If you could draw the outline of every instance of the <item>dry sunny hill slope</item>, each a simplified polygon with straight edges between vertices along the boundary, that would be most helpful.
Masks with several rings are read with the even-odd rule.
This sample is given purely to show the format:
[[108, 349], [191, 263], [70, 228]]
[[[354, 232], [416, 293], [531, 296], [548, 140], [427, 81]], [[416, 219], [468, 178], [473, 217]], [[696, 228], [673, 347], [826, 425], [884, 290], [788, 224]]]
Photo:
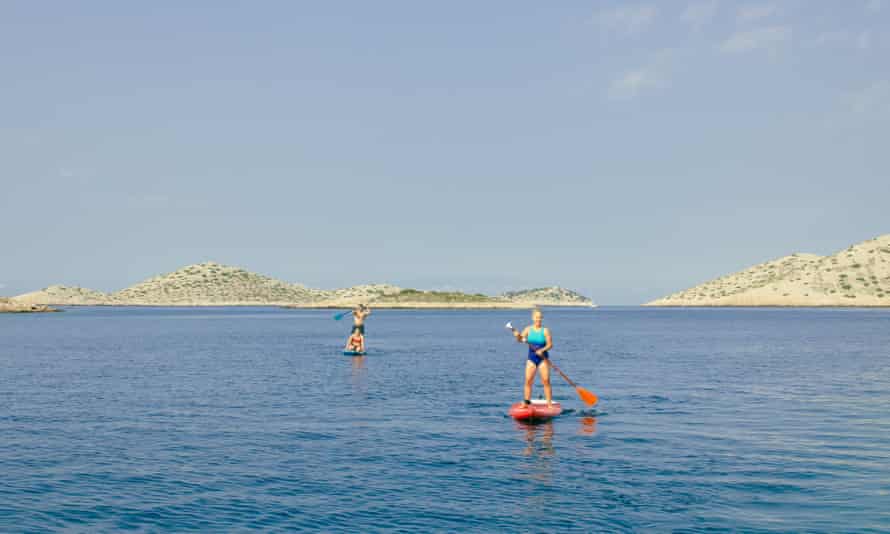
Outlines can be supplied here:
[[556, 286], [551, 287], [509, 292], [502, 294], [501, 297], [512, 302], [529, 305], [552, 306], [571, 306], [596, 307], [592, 300], [580, 294], [570, 290]]
[[300, 302], [308, 302], [319, 298], [321, 292], [296, 284], [292, 284], [262, 275], [256, 274], [240, 268], [223, 265], [213, 262], [208, 262], [188, 266], [171, 273], [155, 277], [113, 294], [114, 299], [121, 303], [137, 305], [178, 305], [193, 306], [216, 305], [281, 305]]
[[170, 273], [154, 277], [117, 292], [108, 294], [78, 287], [52, 286], [42, 290], [14, 297], [16, 302], [63, 305], [130, 305], [153, 306], [203, 306], [226, 305], [280, 305], [312, 301], [324, 297], [324, 292], [307, 288], [301, 285], [288, 283], [241, 269], [212, 262], [206, 262], [185, 267]]
[[116, 303], [111, 295], [101, 292], [78, 287], [71, 287], [60, 285], [54, 285], [41, 290], [17, 296], [12, 300], [22, 304], [45, 305], [106, 305]]
[[719, 278], [646, 304], [650, 306], [890, 306], [890, 234], [854, 245], [833, 255], [824, 257], [812, 254], [795, 254], [760, 264], [730, 275]]
[[42, 290], [14, 297], [11, 301], [23, 305], [129, 305], [152, 306], [208, 306], [273, 305], [299, 307], [340, 307], [366, 303], [379, 307], [458, 308], [519, 308], [533, 305], [590, 307], [594, 305], [589, 299], [571, 291], [556, 287], [508, 293], [497, 297], [457, 292], [423, 291], [403, 288], [387, 284], [363, 285], [334, 290], [311, 289], [299, 284], [293, 284], [235, 267], [207, 262], [188, 266], [173, 272], [151, 278], [128, 288], [110, 294], [78, 287], [52, 286]]

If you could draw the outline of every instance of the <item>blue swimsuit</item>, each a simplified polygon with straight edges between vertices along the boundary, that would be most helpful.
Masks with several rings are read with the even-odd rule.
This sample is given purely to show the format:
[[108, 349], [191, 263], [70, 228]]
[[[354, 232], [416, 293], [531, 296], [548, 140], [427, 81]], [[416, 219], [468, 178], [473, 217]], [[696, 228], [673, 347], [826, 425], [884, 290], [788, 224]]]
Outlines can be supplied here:
[[538, 356], [535, 351], [539, 350], [547, 344], [545, 332], [543, 326], [538, 330], [530, 326], [527, 338], [527, 342], [529, 345], [528, 360], [532, 362], [537, 367], [544, 359], [549, 358], [549, 352], [545, 351], [543, 357]]

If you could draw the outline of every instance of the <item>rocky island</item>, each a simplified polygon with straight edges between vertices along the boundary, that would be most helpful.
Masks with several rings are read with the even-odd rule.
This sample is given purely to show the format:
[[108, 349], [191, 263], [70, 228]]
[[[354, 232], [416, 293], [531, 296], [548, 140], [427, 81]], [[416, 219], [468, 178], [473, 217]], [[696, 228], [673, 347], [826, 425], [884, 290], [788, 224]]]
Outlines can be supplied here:
[[647, 306], [860, 306], [865, 307], [890, 306], [890, 233], [855, 245], [829, 256], [799, 253], [762, 263], [736, 273], [727, 275], [648, 303]]
[[13, 297], [10, 301], [23, 306], [58, 305], [161, 306], [279, 306], [305, 308], [332, 307], [345, 307], [363, 303], [384, 308], [525, 308], [537, 305], [554, 306], [594, 307], [590, 299], [572, 291], [558, 287], [543, 288], [505, 293], [497, 296], [459, 292], [427, 291], [405, 288], [387, 284], [363, 285], [333, 290], [313, 289], [300, 284], [290, 283], [235, 267], [210, 262], [185, 267], [173, 272], [148, 279], [133, 286], [111, 293], [106, 293], [85, 288], [56, 285], [37, 291]]
[[337, 308], [348, 307], [363, 302], [382, 308], [458, 308], [469, 309], [528, 308], [536, 306], [595, 307], [594, 303], [588, 298], [573, 291], [558, 287], [542, 288], [504, 293], [500, 295], [492, 296], [477, 293], [473, 294], [461, 292], [428, 291], [390, 286], [359, 286], [360, 290], [357, 294], [352, 294], [357, 288], [346, 290], [337, 290], [332, 297], [311, 303], [291, 305], [290, 307], [326, 307]]
[[55, 309], [43, 304], [29, 304], [20, 302], [7, 298], [0, 297], [0, 313], [28, 313], [51, 312], [57, 312], [62, 310]]

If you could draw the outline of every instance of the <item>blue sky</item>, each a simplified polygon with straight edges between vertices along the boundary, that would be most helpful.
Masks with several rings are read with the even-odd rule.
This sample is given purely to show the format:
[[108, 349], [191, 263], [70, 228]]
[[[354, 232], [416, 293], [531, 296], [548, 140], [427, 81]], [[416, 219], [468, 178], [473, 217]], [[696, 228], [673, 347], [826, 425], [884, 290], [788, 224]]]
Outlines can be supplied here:
[[407, 286], [488, 291], [557, 284], [580, 290], [603, 304], [635, 304], [795, 250], [825, 254], [890, 230], [890, 0], [742, 2], [718, 1], [677, 2], [150, 2], [4, 2], [0, 8], [0, 229], [0, 294], [15, 294], [62, 282], [110, 291], [190, 263], [214, 260], [311, 286], [332, 287], [383, 281]]

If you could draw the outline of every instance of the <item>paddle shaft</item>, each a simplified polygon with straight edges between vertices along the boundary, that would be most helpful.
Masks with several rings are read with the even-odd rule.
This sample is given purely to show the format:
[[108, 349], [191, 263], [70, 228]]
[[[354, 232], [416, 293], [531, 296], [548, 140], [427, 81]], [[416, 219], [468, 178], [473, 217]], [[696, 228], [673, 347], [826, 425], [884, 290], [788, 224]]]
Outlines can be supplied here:
[[578, 388], [577, 384], [575, 383], [564, 373], [547, 357], [548, 364], [552, 366], [558, 373], [564, 379], [573, 387]]
[[560, 375], [565, 380], [573, 387], [574, 387], [577, 393], [583, 402], [589, 406], [592, 406], [598, 402], [598, 398], [595, 394], [576, 384], [554, 364], [548, 358], [547, 361]]

